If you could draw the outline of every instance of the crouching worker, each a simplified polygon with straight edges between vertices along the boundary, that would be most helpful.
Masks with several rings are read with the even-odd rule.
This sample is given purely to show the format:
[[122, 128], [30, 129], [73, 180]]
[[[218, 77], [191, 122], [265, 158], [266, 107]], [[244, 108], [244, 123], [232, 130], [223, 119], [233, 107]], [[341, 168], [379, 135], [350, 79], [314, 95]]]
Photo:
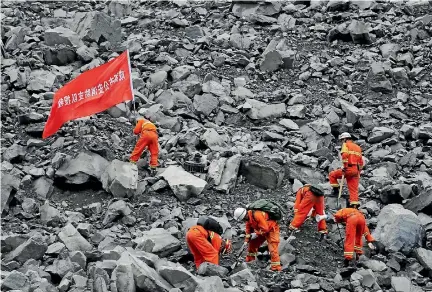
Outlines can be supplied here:
[[346, 231], [344, 247], [344, 266], [347, 267], [354, 258], [354, 252], [356, 256], [355, 259], [358, 260], [360, 255], [363, 254], [362, 245], [363, 247], [362, 238], [364, 236], [367, 242], [369, 247], [373, 250], [380, 248], [378, 244], [375, 240], [370, 233], [369, 228], [367, 227], [365, 218], [362, 212], [354, 208], [345, 208], [338, 211], [334, 214], [334, 219], [328, 222], [334, 221], [338, 223], [346, 224]]
[[188, 247], [194, 258], [194, 260], [197, 270], [203, 262], [207, 262], [219, 265], [219, 255], [229, 253], [232, 251], [232, 244], [230, 240], [223, 240], [221, 236], [223, 229], [221, 225], [214, 219], [206, 216], [203, 216], [198, 219], [197, 224], [189, 229], [186, 235], [186, 239]]
[[324, 205], [324, 192], [319, 186], [315, 185], [305, 185], [298, 190], [296, 194], [296, 200], [294, 206], [294, 217], [289, 226], [289, 230], [294, 231], [298, 230], [309, 216], [311, 215], [315, 217], [318, 224], [318, 231], [321, 235], [320, 240], [322, 240], [326, 238], [328, 232], [325, 220], [321, 219], [321, 217], [324, 213], [325, 206]]
[[156, 126], [150, 121], [141, 117], [137, 119], [137, 123], [133, 131], [134, 135], [140, 135], [140, 136], [131, 154], [130, 159], [130, 163], [136, 163], [140, 158], [142, 154], [147, 147], [150, 153], [150, 166], [152, 175], [155, 174], [158, 163], [159, 146], [158, 141], [158, 135]]
[[247, 210], [244, 208], [237, 208], [234, 213], [234, 218], [238, 221], [246, 221], [246, 228], [245, 232], [246, 236], [244, 241], [248, 243], [248, 253], [246, 259], [246, 263], [256, 259], [259, 247], [267, 240], [269, 252], [271, 257], [271, 271], [280, 271], [282, 268], [280, 263], [280, 259], [278, 251], [278, 247], [280, 242], [280, 227], [276, 220], [272, 220], [267, 212], [259, 210]]

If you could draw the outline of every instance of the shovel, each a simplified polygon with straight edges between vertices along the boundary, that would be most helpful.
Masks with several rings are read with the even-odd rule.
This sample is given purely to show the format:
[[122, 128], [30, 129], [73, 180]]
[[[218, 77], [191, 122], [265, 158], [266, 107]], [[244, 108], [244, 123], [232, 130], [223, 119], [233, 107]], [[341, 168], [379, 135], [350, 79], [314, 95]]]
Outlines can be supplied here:
[[337, 208], [340, 208], [341, 206], [340, 204], [340, 200], [342, 193], [343, 186], [345, 178], [345, 177], [343, 173], [341, 180], [340, 186], [339, 188], [339, 192], [337, 200]]
[[233, 270], [234, 270], [240, 261], [241, 256], [245, 248], [248, 243], [246, 242], [243, 243], [243, 244], [236, 255], [235, 255], [236, 257], [236, 261], [229, 267], [227, 267], [230, 274]]

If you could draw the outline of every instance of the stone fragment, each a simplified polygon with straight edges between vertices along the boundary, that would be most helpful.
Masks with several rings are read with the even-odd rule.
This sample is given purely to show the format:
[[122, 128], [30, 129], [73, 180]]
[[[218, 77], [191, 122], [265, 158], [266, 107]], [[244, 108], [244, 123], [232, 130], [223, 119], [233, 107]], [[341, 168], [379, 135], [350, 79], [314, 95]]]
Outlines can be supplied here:
[[210, 115], [213, 111], [217, 109], [219, 102], [218, 98], [212, 94], [205, 94], [201, 95], [195, 95], [193, 101], [193, 105], [195, 109], [198, 114], [202, 114], [206, 116]]
[[122, 200], [118, 200], [109, 205], [108, 209], [105, 215], [104, 219], [102, 223], [104, 225], [106, 225], [112, 222], [117, 219], [130, 215], [132, 212], [126, 202]]
[[254, 158], [242, 160], [241, 168], [240, 169], [240, 174], [244, 176], [249, 183], [253, 184], [266, 189], [274, 189], [278, 188], [281, 184], [285, 174], [285, 170], [282, 166], [275, 162], [261, 157], [254, 157]]
[[44, 40], [45, 44], [49, 46], [64, 45], [79, 47], [83, 45], [83, 43], [78, 35], [73, 31], [67, 28], [61, 26], [55, 28], [46, 30], [44, 33]]
[[128, 162], [125, 162], [115, 159], [109, 165], [101, 177], [102, 186], [106, 191], [111, 193], [117, 198], [129, 198], [135, 195], [137, 189], [138, 181], [138, 170], [136, 165]]
[[227, 275], [228, 273], [228, 269], [219, 265], [217, 265], [207, 262], [203, 262], [199, 267], [197, 272], [199, 275], [208, 276], [216, 276], [223, 277]]
[[227, 193], [229, 193], [232, 188], [235, 187], [235, 183], [236, 183], [239, 170], [241, 162], [241, 155], [237, 154], [227, 159], [225, 164], [224, 164], [222, 172], [219, 183], [215, 186], [215, 189], [219, 191], [223, 191]]
[[161, 257], [165, 257], [180, 249], [181, 247], [181, 243], [179, 240], [172, 236], [170, 232], [162, 228], [155, 228], [148, 231], [144, 231], [142, 236], [134, 240], [137, 244], [136, 249], [157, 254]]
[[92, 249], [92, 245], [83, 237], [71, 223], [68, 223], [65, 227], [64, 226], [58, 235], [60, 239], [70, 251], [83, 251], [81, 252], [89, 251]]
[[49, 246], [45, 243], [40, 234], [37, 234], [26, 241], [20, 245], [14, 250], [5, 256], [4, 261], [6, 262], [15, 261], [23, 263], [30, 259], [38, 260], [42, 258], [46, 251]]
[[203, 180], [187, 172], [181, 167], [172, 165], [160, 174], [168, 183], [170, 187], [174, 194], [179, 200], [184, 201], [188, 200], [192, 196], [196, 196], [200, 195], [207, 185], [206, 181]]
[[18, 271], [14, 270], [5, 277], [2, 281], [1, 288], [2, 286], [2, 291], [7, 291], [12, 290], [25, 292], [29, 292], [30, 290], [30, 282], [28, 278], [22, 273]]
[[416, 213], [422, 212], [429, 215], [432, 215], [432, 189], [427, 189], [429, 190], [425, 190], [422, 192], [417, 196], [413, 198], [406, 204], [405, 205], [406, 208]]
[[368, 142], [371, 143], [378, 143], [388, 138], [392, 137], [395, 132], [393, 129], [386, 127], [374, 127], [372, 130], [372, 131], [368, 138]]
[[62, 222], [62, 218], [60, 212], [55, 208], [51, 206], [47, 203], [46, 203], [39, 208], [40, 218], [42, 222], [48, 226], [57, 226]]
[[247, 113], [248, 117], [255, 120], [259, 119], [263, 119], [276, 118], [281, 116], [286, 113], [286, 106], [284, 103], [276, 104], [269, 104], [252, 99], [246, 99], [246, 104], [242, 106], [244, 107], [242, 108], [248, 108], [249, 110]]

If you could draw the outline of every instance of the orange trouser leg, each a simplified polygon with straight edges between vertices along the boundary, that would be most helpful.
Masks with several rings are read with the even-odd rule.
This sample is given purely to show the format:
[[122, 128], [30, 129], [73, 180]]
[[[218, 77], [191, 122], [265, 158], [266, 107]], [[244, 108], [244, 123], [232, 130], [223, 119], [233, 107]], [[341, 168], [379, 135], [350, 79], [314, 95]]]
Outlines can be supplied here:
[[[324, 215], [324, 197], [316, 197], [315, 200], [314, 206], [315, 212], [319, 215]], [[318, 232], [323, 233], [328, 233], [328, 232], [325, 219], [318, 222]]]
[[360, 179], [359, 174], [357, 169], [350, 168], [346, 170], [346, 177], [347, 185], [349, 193], [349, 198], [350, 204], [357, 205], [359, 204], [359, 198], [358, 194], [359, 182]]
[[197, 269], [198, 269], [200, 265], [204, 262], [209, 262], [218, 265], [219, 263], [219, 256], [218, 252], [205, 237], [204, 237], [202, 233], [197, 230], [193, 230], [188, 231], [186, 238], [187, 243], [190, 250], [194, 257], [195, 264]]
[[338, 169], [331, 171], [329, 174], [329, 182], [332, 187], [339, 187], [339, 184], [338, 179], [341, 179], [343, 175], [343, 173], [342, 169]]
[[143, 132], [142, 132], [130, 157], [131, 162], [132, 161], [138, 161], [142, 154], [145, 149], [148, 148], [151, 155], [150, 166], [156, 166], [158, 165], [157, 160], [159, 151], [158, 142], [158, 136], [156, 132], [152, 131], [145, 131]]
[[345, 259], [350, 260], [352, 260], [354, 255], [354, 251], [356, 232], [356, 227], [357, 223], [356, 216], [351, 216], [353, 217], [348, 218], [346, 225], [346, 234], [344, 246], [344, 255]]
[[153, 167], [157, 167], [158, 165], [159, 143], [158, 145], [158, 136], [156, 132], [150, 132], [149, 135], [151, 141], [148, 147], [150, 154], [150, 166]]
[[280, 241], [280, 230], [279, 226], [276, 226], [275, 228], [266, 235], [266, 238], [268, 243], [268, 247], [271, 258], [271, 270], [277, 271], [281, 270], [280, 257], [279, 258], [278, 248]]
[[306, 219], [309, 212], [312, 208], [314, 205], [314, 203], [309, 196], [305, 196], [301, 202], [297, 212], [296, 212], [292, 221], [289, 227], [290, 230], [294, 230], [299, 229]]
[[256, 259], [259, 247], [263, 244], [266, 239], [266, 237], [261, 235], [258, 235], [256, 239], [250, 240], [250, 241], [248, 245], [248, 252], [246, 258], [246, 262], [248, 262], [252, 261]]
[[354, 248], [356, 255], [360, 256], [359, 255], [363, 254], [362, 245], [363, 247], [362, 239], [363, 235], [365, 232], [365, 224], [366, 224], [364, 219], [362, 216], [358, 216], [356, 228], [355, 244]]

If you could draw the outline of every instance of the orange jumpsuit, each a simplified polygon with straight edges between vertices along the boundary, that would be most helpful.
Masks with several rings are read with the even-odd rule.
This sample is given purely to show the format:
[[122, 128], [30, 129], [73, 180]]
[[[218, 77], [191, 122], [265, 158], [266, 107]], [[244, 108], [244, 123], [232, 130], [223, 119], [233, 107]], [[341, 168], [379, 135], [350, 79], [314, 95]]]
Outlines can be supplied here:
[[344, 173], [346, 180], [349, 193], [349, 201], [351, 205], [359, 205], [359, 199], [358, 192], [360, 176], [360, 173], [363, 167], [362, 151], [360, 147], [356, 144], [350, 140], [345, 143], [343, 143], [341, 151], [342, 160], [344, 167], [345, 171], [343, 173], [342, 169], [337, 169], [330, 172], [329, 177], [329, 181], [331, 186], [335, 188], [339, 186], [338, 179], [341, 179]]
[[[314, 209], [312, 214], [313, 218], [316, 214], [324, 215], [324, 196], [319, 197], [314, 195], [309, 189], [310, 187], [307, 185], [298, 190], [296, 194], [296, 200], [294, 206], [294, 217], [289, 227], [290, 230], [295, 230], [299, 229], [306, 219], [309, 212], [313, 207]], [[325, 219], [318, 222], [318, 231], [321, 233], [328, 233]]]
[[250, 240], [248, 247], [248, 253], [246, 258], [246, 262], [255, 261], [259, 247], [267, 240], [268, 244], [268, 248], [270, 253], [271, 259], [271, 270], [281, 270], [280, 259], [278, 251], [278, 247], [280, 242], [280, 230], [279, 225], [276, 221], [269, 219], [268, 213], [261, 211], [256, 211], [248, 210], [248, 219], [246, 222], [246, 237], [250, 236], [254, 231], [257, 235], [257, 238]]
[[358, 255], [363, 254], [362, 247], [363, 245], [362, 240], [362, 236], [365, 236], [367, 242], [371, 242], [375, 241], [375, 240], [370, 233], [369, 228], [367, 227], [365, 218], [363, 214], [358, 210], [354, 208], [345, 208], [338, 211], [334, 216], [336, 222], [341, 222], [346, 223], [346, 233], [344, 247], [344, 257], [348, 260], [352, 260], [354, 256], [354, 252]]
[[203, 227], [199, 225], [195, 225], [190, 228], [186, 235], [186, 239], [188, 247], [193, 256], [197, 270], [203, 262], [207, 262], [219, 265], [219, 253], [222, 243], [222, 239], [220, 235], [212, 231], [208, 231]]
[[135, 135], [141, 134], [137, 142], [135, 147], [132, 152], [130, 159], [131, 162], [137, 162], [147, 147], [151, 155], [150, 162], [151, 167], [158, 167], [158, 158], [159, 150], [158, 137], [157, 130], [155, 125], [149, 121], [145, 119], [139, 119], [133, 131]]

